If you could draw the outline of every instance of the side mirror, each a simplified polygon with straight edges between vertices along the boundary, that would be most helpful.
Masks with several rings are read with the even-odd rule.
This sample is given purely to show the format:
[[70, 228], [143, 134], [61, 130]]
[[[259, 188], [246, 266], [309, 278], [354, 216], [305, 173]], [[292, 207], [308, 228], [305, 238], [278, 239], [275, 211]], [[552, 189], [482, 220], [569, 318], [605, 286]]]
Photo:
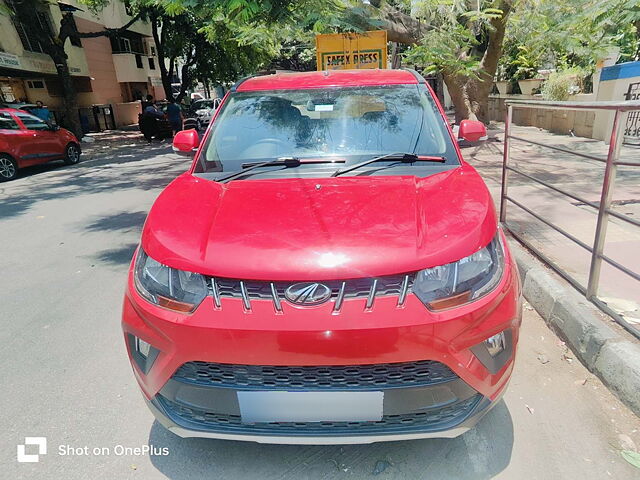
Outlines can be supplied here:
[[48, 129], [54, 132], [60, 130], [60, 126], [53, 124], [48, 124]]
[[180, 154], [190, 156], [194, 155], [200, 143], [199, 135], [195, 129], [179, 131], [174, 137], [173, 142], [173, 151]]
[[474, 120], [461, 120], [458, 133], [458, 139], [464, 140], [468, 142], [477, 142], [487, 139], [487, 133], [485, 125], [482, 122]]

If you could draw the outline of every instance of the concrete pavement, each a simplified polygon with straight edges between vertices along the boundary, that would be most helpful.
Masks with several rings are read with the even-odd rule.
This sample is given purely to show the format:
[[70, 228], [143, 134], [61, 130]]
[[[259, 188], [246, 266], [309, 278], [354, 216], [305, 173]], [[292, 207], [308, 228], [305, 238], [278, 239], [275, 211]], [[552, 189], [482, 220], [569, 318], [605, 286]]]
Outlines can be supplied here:
[[[161, 428], [146, 409], [128, 364], [118, 321], [127, 267], [148, 208], [162, 188], [189, 165], [186, 159], [170, 154], [166, 143], [110, 150], [111, 157], [98, 154], [88, 161], [72, 167], [50, 165], [29, 170], [23, 178], [0, 185], [0, 238], [5, 252], [0, 261], [1, 320], [0, 376], [4, 389], [0, 421], [5, 431], [0, 441], [0, 477], [15, 479], [191, 479], [210, 478], [277, 479], [327, 478], [478, 479], [572, 479], [636, 479], [639, 472], [621, 458], [618, 450], [640, 447], [640, 422], [594, 376], [587, 372], [530, 307], [526, 307], [516, 369], [506, 398], [474, 429], [460, 438], [377, 444], [367, 446], [293, 447], [179, 438]], [[16, 447], [27, 436], [47, 436], [50, 450], [37, 464], [17, 464]], [[95, 455], [59, 455], [61, 445], [66, 453], [69, 447], [104, 447]], [[137, 455], [130, 449], [151, 443], [157, 450], [155, 455]]]

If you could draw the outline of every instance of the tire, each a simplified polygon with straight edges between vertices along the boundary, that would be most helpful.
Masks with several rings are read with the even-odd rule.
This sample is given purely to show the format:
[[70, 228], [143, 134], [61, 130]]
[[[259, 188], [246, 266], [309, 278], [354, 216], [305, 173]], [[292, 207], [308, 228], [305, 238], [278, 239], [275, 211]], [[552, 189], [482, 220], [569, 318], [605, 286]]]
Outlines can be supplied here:
[[73, 143], [67, 145], [65, 152], [65, 157], [64, 162], [66, 165], [70, 165], [77, 164], [80, 160], [80, 149], [78, 145]]
[[16, 162], [8, 155], [0, 154], [0, 182], [13, 180], [17, 177], [18, 169]]

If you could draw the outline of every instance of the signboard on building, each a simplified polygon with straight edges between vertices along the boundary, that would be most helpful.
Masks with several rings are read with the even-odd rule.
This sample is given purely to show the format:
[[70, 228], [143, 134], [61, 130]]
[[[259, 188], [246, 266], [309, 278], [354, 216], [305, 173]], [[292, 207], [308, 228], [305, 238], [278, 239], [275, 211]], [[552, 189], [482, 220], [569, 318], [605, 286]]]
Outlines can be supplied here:
[[18, 56], [8, 53], [4, 52], [0, 52], [0, 66], [4, 67], [20, 69], [21, 65], [20, 59]]
[[360, 34], [351, 33], [335, 34], [324, 34], [316, 36], [317, 70], [365, 69], [387, 68], [387, 35], [385, 30], [364, 32]]

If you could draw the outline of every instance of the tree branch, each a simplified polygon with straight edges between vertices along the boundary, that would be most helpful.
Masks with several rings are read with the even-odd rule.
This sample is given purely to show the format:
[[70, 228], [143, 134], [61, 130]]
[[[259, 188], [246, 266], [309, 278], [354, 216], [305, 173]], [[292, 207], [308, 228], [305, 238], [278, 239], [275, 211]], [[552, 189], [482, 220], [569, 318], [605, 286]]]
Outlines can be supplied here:
[[352, 16], [351, 21], [358, 27], [364, 30], [377, 29], [381, 28], [387, 31], [387, 35], [388, 41], [411, 45], [419, 43], [421, 39], [424, 30], [423, 26], [419, 20], [404, 13], [392, 6], [379, 0], [370, 0], [371, 8], [367, 9], [358, 8], [349, 10], [349, 14]]
[[[110, 37], [116, 36], [124, 31], [140, 19], [141, 13], [139, 12], [133, 17], [124, 25], [118, 28], [108, 28], [104, 30], [95, 32], [87, 32], [81, 33], [76, 30], [73, 35], [82, 38], [93, 38], [105, 36]], [[67, 15], [71, 15], [70, 13]]]

